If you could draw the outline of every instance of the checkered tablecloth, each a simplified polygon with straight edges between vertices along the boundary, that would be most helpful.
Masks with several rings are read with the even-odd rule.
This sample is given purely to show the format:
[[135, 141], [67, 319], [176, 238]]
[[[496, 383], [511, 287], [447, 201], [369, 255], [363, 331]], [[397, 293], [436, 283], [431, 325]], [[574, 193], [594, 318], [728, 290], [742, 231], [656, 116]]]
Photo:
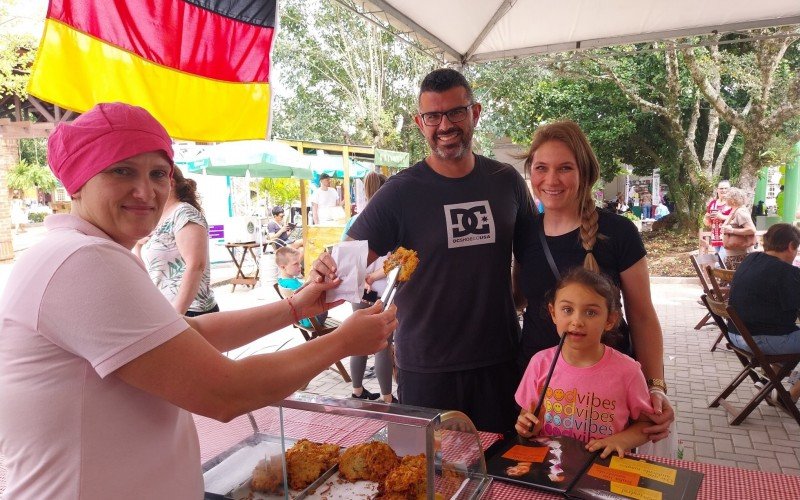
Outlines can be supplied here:
[[[704, 477], [698, 495], [698, 500], [777, 500], [800, 499], [800, 477], [780, 474], [747, 470], [724, 466], [641, 455], [668, 465], [680, 467], [703, 473]], [[503, 500], [556, 499], [564, 497], [557, 495], [497, 481], [494, 481], [485, 498]], [[484, 449], [498, 439], [499, 435], [480, 432]]]
[[[800, 499], [800, 477], [747, 470], [709, 464], [651, 457], [647, 457], [667, 464], [700, 472], [705, 475], [698, 496], [699, 500], [769, 500]], [[362, 419], [284, 409], [285, 431], [288, 437], [296, 438], [305, 437], [316, 442], [330, 442], [348, 446], [365, 441], [384, 425], [378, 421], [365, 423]], [[252, 434], [253, 430], [248, 417], [244, 416], [225, 424], [203, 417], [195, 416], [200, 442], [202, 463], [220, 454]], [[510, 484], [494, 481], [484, 498], [501, 500], [556, 499], [560, 496]], [[266, 408], [252, 413], [261, 432], [273, 435], [280, 435], [278, 409]], [[497, 440], [499, 435], [487, 433], [479, 433], [484, 449]]]

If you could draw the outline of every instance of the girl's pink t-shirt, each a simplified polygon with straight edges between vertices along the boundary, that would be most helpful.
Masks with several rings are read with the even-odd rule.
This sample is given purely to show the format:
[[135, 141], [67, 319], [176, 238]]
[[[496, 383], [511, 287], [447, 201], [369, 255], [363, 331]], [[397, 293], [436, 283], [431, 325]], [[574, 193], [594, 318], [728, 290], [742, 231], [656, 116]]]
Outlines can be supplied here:
[[[541, 435], [552, 436], [565, 435], [586, 442], [592, 439], [601, 439], [624, 430], [631, 420], [637, 420], [642, 413], [652, 413], [649, 391], [639, 363], [606, 345], [602, 359], [591, 367], [575, 367], [568, 364], [561, 356], [558, 360], [545, 396], [543, 407], [544, 422]], [[531, 359], [515, 395], [516, 402], [523, 408], [532, 411], [536, 405], [556, 349], [556, 347], [537, 352]]]

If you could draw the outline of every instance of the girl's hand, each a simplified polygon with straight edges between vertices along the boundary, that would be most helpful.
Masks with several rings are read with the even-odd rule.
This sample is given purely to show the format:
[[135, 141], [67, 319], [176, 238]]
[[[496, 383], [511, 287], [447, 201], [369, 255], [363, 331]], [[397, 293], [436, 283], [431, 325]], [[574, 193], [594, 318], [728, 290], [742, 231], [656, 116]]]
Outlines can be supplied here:
[[615, 452], [621, 457], [624, 457], [627, 447], [623, 438], [622, 440], [618, 434], [599, 440], [593, 439], [588, 442], [585, 448], [589, 451], [593, 452], [602, 449], [601, 458], [605, 458]]
[[531, 412], [525, 411], [527, 412], [521, 412], [515, 425], [515, 429], [521, 437], [530, 438], [538, 434], [539, 429], [535, 428], [539, 423], [539, 419]]
[[369, 289], [371, 286], [375, 281], [375, 277], [374, 279], [373, 273], [368, 273], [365, 279], [365, 283]]
[[369, 355], [386, 348], [388, 344], [388, 338], [397, 327], [396, 306], [392, 305], [384, 311], [380, 300], [373, 305], [364, 309], [357, 310], [342, 323], [333, 333], [344, 340], [346, 351], [352, 355]]
[[337, 287], [341, 283], [341, 279], [337, 278], [333, 281], [329, 281], [317, 283], [313, 282], [309, 282], [291, 296], [292, 303], [300, 318], [304, 318], [311, 317], [338, 305], [342, 304], [345, 300], [339, 300], [335, 302], [325, 303], [326, 291]]
[[649, 437], [652, 442], [656, 442], [667, 437], [670, 432], [670, 427], [675, 418], [675, 413], [666, 395], [657, 390], [650, 393], [651, 397], [651, 403], [654, 410], [652, 414], [646, 414], [647, 418], [652, 421], [654, 425], [644, 428], [643, 431]]

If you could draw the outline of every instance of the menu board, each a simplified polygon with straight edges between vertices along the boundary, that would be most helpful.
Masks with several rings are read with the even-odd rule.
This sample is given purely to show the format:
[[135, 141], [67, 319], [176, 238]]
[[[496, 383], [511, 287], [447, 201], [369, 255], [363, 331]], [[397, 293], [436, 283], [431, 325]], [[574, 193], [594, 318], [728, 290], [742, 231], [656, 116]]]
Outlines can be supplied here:
[[582, 441], [566, 437], [543, 437], [527, 439], [516, 436], [497, 443], [487, 450], [487, 472], [496, 479], [562, 494], [566, 497], [580, 499], [690, 500], [696, 498], [703, 477], [701, 473], [640, 458], [612, 456], [602, 459], [597, 452], [589, 452]]

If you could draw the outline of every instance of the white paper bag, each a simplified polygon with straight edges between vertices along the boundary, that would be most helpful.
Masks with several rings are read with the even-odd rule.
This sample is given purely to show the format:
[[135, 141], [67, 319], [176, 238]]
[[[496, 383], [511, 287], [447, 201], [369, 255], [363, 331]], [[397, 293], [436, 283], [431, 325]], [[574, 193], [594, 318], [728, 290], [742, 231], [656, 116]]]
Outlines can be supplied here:
[[326, 302], [332, 302], [342, 299], [354, 303], [360, 303], [364, 290], [368, 252], [368, 246], [367, 241], [345, 241], [334, 246], [331, 254], [336, 264], [338, 277], [342, 279], [342, 283], [337, 288], [327, 291]]

